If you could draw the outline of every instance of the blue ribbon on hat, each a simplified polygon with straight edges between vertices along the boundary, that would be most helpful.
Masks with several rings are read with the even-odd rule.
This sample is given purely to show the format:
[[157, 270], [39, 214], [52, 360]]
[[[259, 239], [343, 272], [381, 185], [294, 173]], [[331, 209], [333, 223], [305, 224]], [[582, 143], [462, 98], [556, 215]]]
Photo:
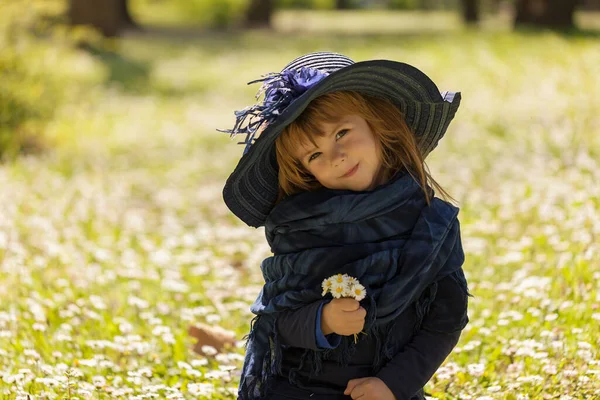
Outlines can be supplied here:
[[260, 79], [248, 82], [248, 84], [263, 82], [256, 96], [257, 100], [263, 92], [265, 96], [263, 102], [235, 112], [236, 120], [234, 128], [225, 130], [217, 129], [218, 131], [228, 133], [232, 137], [238, 134], [246, 134], [246, 140], [237, 144], [246, 144], [243, 154], [247, 152], [256, 139], [256, 133], [263, 124], [269, 124], [275, 121], [284, 109], [288, 107], [292, 102], [317, 83], [330, 74], [307, 66], [295, 70], [285, 70], [279, 73], [270, 73], [265, 75]]

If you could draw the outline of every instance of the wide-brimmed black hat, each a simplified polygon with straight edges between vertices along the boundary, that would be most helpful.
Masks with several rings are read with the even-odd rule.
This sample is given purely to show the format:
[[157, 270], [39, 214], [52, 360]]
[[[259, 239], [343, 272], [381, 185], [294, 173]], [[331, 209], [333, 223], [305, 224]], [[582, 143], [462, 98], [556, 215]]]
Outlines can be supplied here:
[[388, 60], [374, 60], [355, 62], [343, 55], [329, 52], [317, 52], [301, 56], [286, 65], [280, 73], [271, 73], [265, 77], [259, 94], [264, 91], [265, 97], [263, 102], [235, 113], [238, 118], [233, 129], [224, 131], [233, 135], [246, 133], [245, 151], [234, 170], [227, 180], [223, 190], [223, 198], [229, 209], [247, 225], [255, 227], [263, 226], [278, 197], [278, 165], [276, 159], [275, 140], [285, 127], [295, 120], [316, 97], [336, 91], [353, 91], [389, 100], [398, 107], [403, 114], [407, 124], [415, 134], [418, 147], [424, 158], [434, 149], [445, 133], [459, 106], [461, 98], [460, 92], [440, 92], [432, 80], [415, 67], [404, 63]]

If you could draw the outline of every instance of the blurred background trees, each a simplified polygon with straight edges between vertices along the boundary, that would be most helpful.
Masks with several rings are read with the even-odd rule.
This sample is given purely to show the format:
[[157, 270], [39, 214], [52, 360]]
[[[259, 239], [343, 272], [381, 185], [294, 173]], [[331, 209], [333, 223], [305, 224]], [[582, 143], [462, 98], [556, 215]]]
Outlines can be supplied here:
[[92, 0], [69, 0], [69, 9], [68, 13], [69, 19], [73, 25], [91, 25], [97, 28], [106, 36], [115, 36], [123, 30], [137, 27], [130, 13], [128, 0], [104, 0], [100, 2]]
[[[506, 31], [516, 28], [550, 28], [567, 31], [580, 28], [600, 31], [600, 0], [299, 0], [11, 0], [0, 5], [0, 154], [34, 151], [45, 146], [39, 134], [61, 104], [70, 102], [78, 95], [74, 89], [65, 90], [71, 77], [64, 68], [48, 69], [46, 59], [68, 62], [72, 48], [84, 49], [92, 56], [102, 60], [109, 69], [109, 79], [120, 82], [127, 87], [144, 87], [144, 78], [150, 67], [132, 62], [104, 47], [103, 37], [118, 37], [132, 32], [153, 33], [173, 32], [199, 36], [212, 31], [230, 32], [236, 35], [247, 29], [271, 29], [273, 34], [324, 33], [336, 35], [350, 32], [363, 34], [390, 35], [457, 32], [467, 25], [475, 32], [498, 29]], [[119, 79], [123, 76], [136, 79]]]
[[468, 24], [474, 24], [478, 22], [479, 18], [479, 4], [478, 0], [461, 0], [461, 3], [464, 21]]
[[273, 12], [274, 3], [273, 0], [251, 0], [247, 8], [246, 15], [246, 27], [253, 28], [267, 28], [271, 26], [271, 19]]
[[574, 0], [521, 0], [516, 2], [515, 26], [526, 25], [556, 28], [574, 28], [574, 13], [578, 2]]
[[[514, 27], [526, 26], [536, 28], [567, 29], [575, 28], [574, 13], [578, 7], [589, 10], [600, 8], [600, 0], [420, 0], [184, 0], [176, 1], [170, 0], [171, 6], [180, 8], [192, 14], [196, 11], [198, 15], [211, 20], [207, 24], [216, 29], [247, 28], [268, 28], [272, 26], [272, 19], [275, 11], [285, 9], [327, 9], [336, 10], [369, 9], [424, 10], [429, 11], [450, 10], [461, 14], [464, 23], [475, 26], [480, 21], [481, 13], [496, 13], [502, 10], [511, 9]], [[96, 27], [107, 36], [114, 36], [125, 30], [138, 27], [130, 13], [130, 7], [138, 9], [158, 4], [167, 0], [106, 0], [99, 2], [92, 0], [69, 0], [69, 18], [72, 24], [88, 24]], [[197, 12], [203, 8], [203, 13]]]

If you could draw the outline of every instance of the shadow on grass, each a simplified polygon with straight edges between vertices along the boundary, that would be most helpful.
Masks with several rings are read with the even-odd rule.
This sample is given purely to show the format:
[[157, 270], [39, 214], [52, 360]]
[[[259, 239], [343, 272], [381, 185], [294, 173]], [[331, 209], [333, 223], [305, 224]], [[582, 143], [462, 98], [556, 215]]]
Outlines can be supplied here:
[[79, 49], [87, 52], [107, 66], [109, 73], [104, 83], [108, 86], [116, 85], [124, 92], [136, 95], [145, 95], [149, 94], [158, 95], [164, 97], [181, 97], [193, 93], [197, 94], [205, 89], [197, 86], [180, 88], [156, 82], [152, 79], [151, 72], [153, 68], [153, 59], [137, 60], [131, 57], [128, 57], [120, 51], [119, 52], [111, 50], [99, 45], [82, 42], [77, 45]]
[[148, 91], [149, 81], [151, 66], [150, 62], [142, 62], [130, 59], [121, 54], [86, 42], [81, 42], [78, 46], [79, 49], [85, 51], [106, 65], [108, 68], [109, 73], [106, 79], [106, 84], [112, 84], [117, 83], [124, 91], [136, 93], [143, 93]]
[[[280, 32], [276, 30], [262, 29], [243, 30], [233, 29], [220, 31], [191, 26], [183, 27], [145, 26], [143, 30], [126, 32], [124, 37], [135, 39], [162, 42], [171, 44], [175, 43], [182, 46], [197, 45], [216, 54], [234, 51], [240, 51], [244, 52], [249, 49], [261, 51], [270, 49], [274, 51], [294, 45], [300, 49], [314, 49], [316, 44], [338, 49], [351, 48], [365, 44], [375, 42], [382, 45], [399, 46], [426, 40], [437, 42], [456, 40], [461, 38], [474, 36], [491, 37], [498, 35], [498, 31], [480, 29], [469, 27], [464, 27], [460, 29], [444, 29], [423, 31], [415, 30], [407, 30], [396, 32], [326, 32], [314, 32], [301, 30]], [[561, 35], [567, 39], [590, 38], [600, 38], [600, 31], [585, 29], [555, 30], [543, 30], [528, 28], [521, 28], [499, 33], [508, 34], [512, 32], [526, 36], [534, 37], [547, 32], [551, 32]]]
[[520, 27], [514, 29], [513, 32], [524, 36], [538, 36], [544, 33], [552, 33], [563, 36], [567, 39], [581, 39], [579, 38], [588, 39], [596, 39], [600, 38], [600, 30], [584, 29], [575, 28], [563, 29], [538, 29], [530, 27]]
[[426, 32], [415, 30], [407, 30], [399, 32], [370, 32], [366, 33], [356, 32], [338, 32], [320, 31], [314, 32], [302, 30], [281, 32], [276, 30], [264, 29], [247, 29], [212, 30], [201, 27], [196, 28], [192, 26], [186, 27], [145, 26], [142, 30], [133, 30], [125, 32], [124, 37], [133, 38], [143, 38], [161, 40], [175, 40], [187, 42], [206, 41], [215, 41], [215, 47], [220, 47], [222, 41], [227, 41], [234, 44], [245, 45], [245, 37], [263, 36], [273, 42], [283, 41], [288, 42], [292, 39], [300, 39], [329, 38], [335, 40], [344, 40], [362, 38], [369, 40], [376, 38], [396, 39], [409, 37], [420, 38], [439, 38], [462, 31], [459, 30], [431, 30]]
[[[422, 41], [443, 42], [468, 39], [476, 36], [496, 36], [498, 32], [474, 29], [465, 29], [430, 31], [424, 32], [406, 30], [401, 32], [370, 33], [350, 32], [278, 32], [274, 30], [238, 30], [216, 31], [193, 26], [183, 27], [172, 27], [144, 26], [139, 30], [126, 31], [121, 38], [129, 42], [130, 52], [118, 50], [113, 51], [107, 45], [83, 43], [78, 46], [106, 65], [109, 73], [104, 84], [111, 85], [117, 84], [121, 90], [134, 94], [155, 94], [166, 97], [181, 97], [192, 93], [197, 94], [208, 89], [202, 85], [193, 85], [178, 87], [152, 80], [152, 71], [155, 62], [172, 56], [193, 46], [211, 55], [238, 52], [243, 55], [249, 52], [275, 52], [288, 49], [292, 45], [299, 53], [313, 51], [317, 48], [334, 50], [342, 53], [376, 43], [381, 46], [396, 47], [418, 46]], [[592, 30], [566, 30], [564, 31], [550, 31], [561, 35], [566, 39], [600, 38], [600, 32]], [[548, 31], [523, 28], [513, 31], [523, 36], [533, 38]], [[159, 44], [161, 54], [156, 54], [156, 49], [148, 44]]]
[[292, 32], [279, 32], [275, 30], [261, 29], [220, 31], [189, 27], [157, 27], [145, 26], [142, 31], [129, 31], [122, 38], [133, 43], [139, 43], [144, 46], [151, 43], [165, 50], [165, 57], [172, 56], [177, 57], [180, 52], [185, 51], [191, 48], [196, 48], [209, 57], [208, 62], [214, 57], [225, 54], [237, 54], [241, 57], [254, 53], [271, 53], [276, 54], [280, 51], [287, 51], [291, 48], [295, 49], [298, 53], [315, 51], [317, 49], [325, 49], [344, 53], [353, 51], [359, 48], [368, 47], [374, 44], [393, 48], [397, 47], [418, 46], [422, 41], [441, 42], [455, 40], [466, 35], [471, 35], [468, 30], [460, 31], [440, 31], [426, 32], [406, 31], [398, 33], [352, 33], [308, 32], [304, 31]]

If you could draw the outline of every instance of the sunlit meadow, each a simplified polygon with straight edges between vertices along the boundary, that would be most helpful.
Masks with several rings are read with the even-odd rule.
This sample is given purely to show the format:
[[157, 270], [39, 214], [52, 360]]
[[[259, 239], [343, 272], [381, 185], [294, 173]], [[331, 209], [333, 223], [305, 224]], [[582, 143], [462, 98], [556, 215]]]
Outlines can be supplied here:
[[[564, 37], [554, 34], [475, 33], [458, 31], [445, 34], [345, 36], [323, 34], [277, 37], [267, 33], [168, 38], [131, 36], [108, 48], [94, 51], [72, 50], [54, 44], [30, 62], [67, 80], [64, 87], [78, 87], [48, 123], [46, 135], [60, 145], [46, 156], [26, 157], [0, 167], [0, 397], [8, 399], [235, 398], [244, 351], [241, 339], [249, 330], [250, 308], [262, 285], [259, 263], [270, 254], [262, 229], [248, 228], [231, 215], [220, 199], [223, 182], [241, 154], [242, 147], [214, 129], [231, 127], [234, 110], [250, 105], [257, 87], [244, 85], [266, 72], [279, 70], [289, 60], [309, 50], [335, 50], [356, 59], [387, 58], [409, 62], [429, 74], [442, 90], [462, 91], [463, 103], [445, 138], [427, 160], [433, 176], [458, 200], [466, 262], [464, 267], [470, 286], [469, 322], [459, 343], [425, 388], [438, 399], [600, 399], [600, 118], [599, 39], [592, 37]], [[205, 356], [194, 353], [187, 328], [198, 321], [236, 331], [239, 345], [218, 354], [207, 347]]]

